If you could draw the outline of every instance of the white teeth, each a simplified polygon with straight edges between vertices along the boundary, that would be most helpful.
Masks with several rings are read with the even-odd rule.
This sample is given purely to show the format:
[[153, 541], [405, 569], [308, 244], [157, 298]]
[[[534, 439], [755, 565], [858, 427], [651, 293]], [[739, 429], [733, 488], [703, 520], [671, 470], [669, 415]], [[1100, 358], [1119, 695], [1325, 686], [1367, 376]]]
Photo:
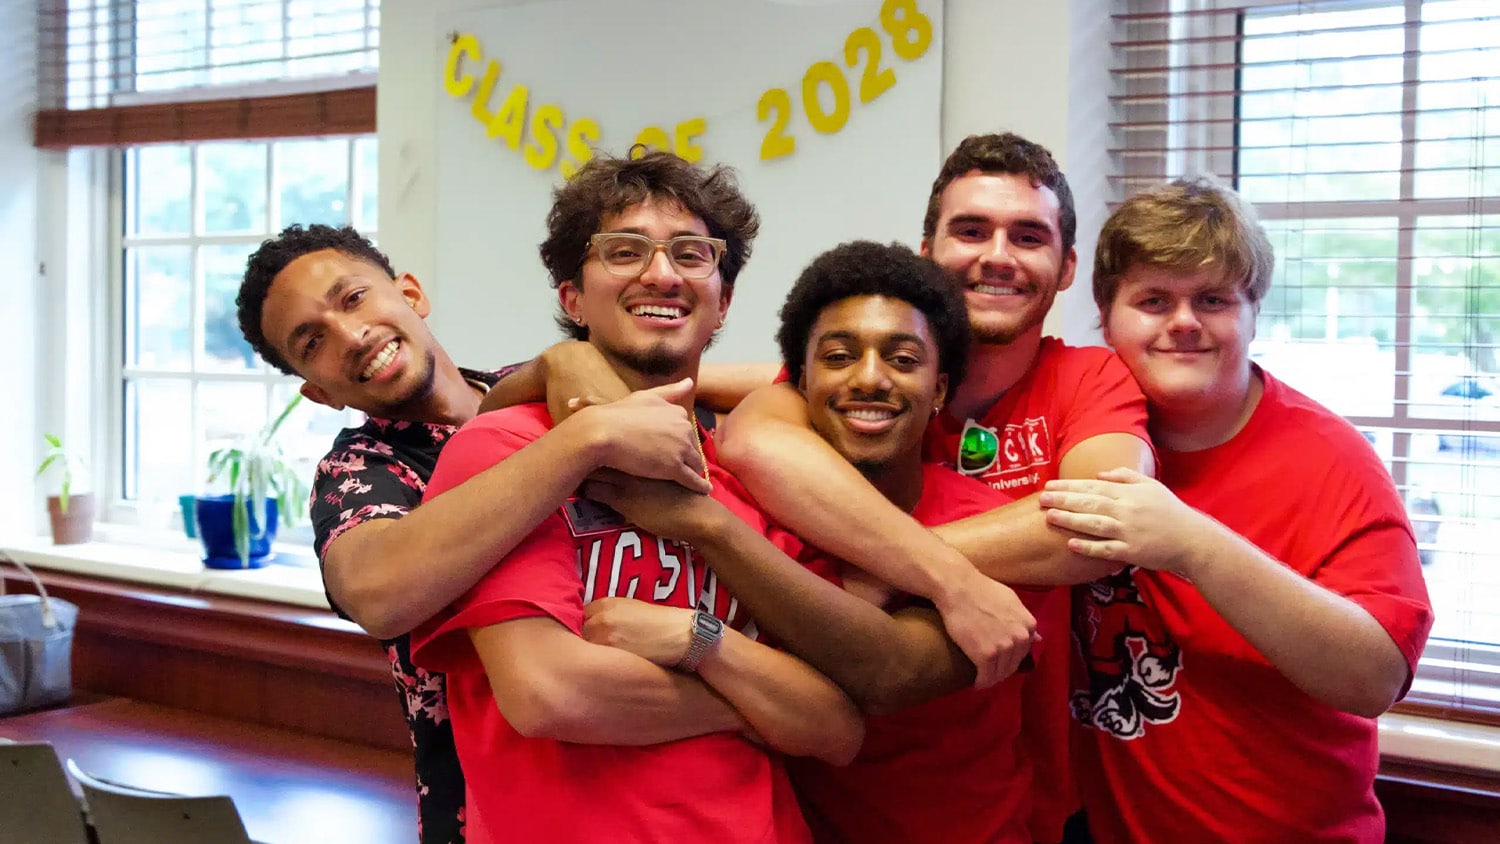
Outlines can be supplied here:
[[977, 292], [989, 295], [1017, 295], [1021, 293], [1020, 288], [1008, 286], [997, 286], [980, 283], [973, 286], [973, 289]]
[[850, 418], [865, 421], [875, 422], [888, 420], [894, 418], [896, 414], [895, 411], [889, 410], [863, 409], [847, 411], [845, 415]]
[[686, 315], [686, 310], [680, 307], [651, 305], [639, 305], [630, 308], [629, 311], [632, 315], [665, 319], [677, 319]]
[[391, 340], [366, 367], [361, 374], [362, 379], [368, 380], [376, 375], [392, 362], [396, 354], [399, 344], [397, 340]]

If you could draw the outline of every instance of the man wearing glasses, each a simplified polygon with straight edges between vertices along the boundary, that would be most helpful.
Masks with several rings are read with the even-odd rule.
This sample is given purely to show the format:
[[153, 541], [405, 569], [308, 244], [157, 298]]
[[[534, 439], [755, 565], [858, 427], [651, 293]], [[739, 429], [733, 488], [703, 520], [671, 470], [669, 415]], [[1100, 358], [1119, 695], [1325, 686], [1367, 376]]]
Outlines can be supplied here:
[[[508, 554], [493, 556], [491, 570], [470, 590], [413, 634], [417, 664], [447, 673], [456, 745], [469, 781], [469, 841], [630, 842], [678, 841], [801, 842], [811, 840], [778, 755], [763, 747], [843, 764], [854, 756], [864, 735], [860, 713], [836, 685], [795, 657], [758, 643], [748, 614], [692, 547], [632, 525], [606, 507], [571, 497]], [[541, 253], [559, 293], [563, 324], [593, 347], [632, 391], [657, 388], [696, 377], [701, 354], [721, 324], [758, 227], [757, 215], [724, 167], [704, 171], [668, 153], [648, 152], [636, 159], [594, 158], [556, 192]], [[554, 430], [545, 405], [525, 404], [481, 416], [461, 430], [444, 450], [426, 492], [430, 502]], [[717, 467], [712, 439], [699, 427], [701, 468], [716, 501], [763, 535], [768, 526], [732, 477]], [[639, 637], [615, 633], [644, 616]], [[693, 407], [692, 390], [685, 390], [684, 411]]]
[[311, 508], [316, 548], [331, 605], [381, 640], [389, 659], [413, 743], [418, 816], [422, 844], [464, 844], [465, 783], [454, 747], [443, 676], [418, 669], [411, 661], [408, 632], [472, 586], [500, 555], [514, 547], [593, 470], [607, 466], [704, 488], [694, 430], [682, 408], [670, 403], [682, 390], [649, 391], [582, 413], [430, 507], [417, 508], [440, 451], [459, 427], [475, 415], [485, 392], [503, 373], [459, 368], [426, 326], [431, 304], [420, 282], [409, 273], [396, 274], [386, 256], [353, 228], [291, 225], [251, 254], [237, 300], [239, 322], [245, 338], [270, 365], [304, 380], [301, 391], [309, 400], [339, 409], [350, 406], [368, 415], [363, 425], [343, 430], [316, 469]]

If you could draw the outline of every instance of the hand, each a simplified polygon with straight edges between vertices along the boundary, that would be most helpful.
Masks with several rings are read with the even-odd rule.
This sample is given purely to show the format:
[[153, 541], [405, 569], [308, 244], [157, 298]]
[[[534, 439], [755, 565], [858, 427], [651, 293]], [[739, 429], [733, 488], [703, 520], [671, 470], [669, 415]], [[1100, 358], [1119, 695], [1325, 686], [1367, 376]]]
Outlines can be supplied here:
[[592, 643], [629, 651], [662, 667], [671, 668], [683, 659], [691, 644], [694, 610], [664, 606], [630, 598], [608, 597], [593, 601], [584, 607], [585, 619], [582, 631], [583, 638]]
[[1069, 538], [1067, 548], [1077, 554], [1153, 570], [1165, 570], [1189, 577], [1196, 558], [1204, 556], [1200, 552], [1212, 542], [1218, 524], [1181, 501], [1159, 481], [1125, 467], [1099, 473], [1098, 480], [1055, 480], [1047, 483], [1039, 499], [1048, 523], [1084, 536]]
[[604, 403], [593, 397], [576, 398], [569, 403], [580, 409], [580, 416], [592, 424], [603, 456], [600, 466], [613, 468], [630, 475], [672, 481], [691, 491], [707, 494], [712, 485], [703, 477], [705, 470], [696, 423], [681, 403], [694, 391], [692, 379], [684, 379], [676, 383], [632, 393], [616, 401]]
[[570, 404], [571, 399], [581, 396], [593, 396], [597, 405], [627, 396], [628, 388], [598, 350], [587, 341], [565, 341], [553, 345], [542, 352], [537, 359], [545, 385], [545, 397], [551, 417], [556, 422], [560, 422], [582, 407]]
[[976, 667], [975, 688], [987, 688], [1016, 672], [1034, 644], [1041, 640], [1036, 631], [1036, 621], [1012, 589], [975, 571], [973, 576], [960, 590], [955, 590], [940, 603], [935, 601], [948, 634]]
[[581, 490], [583, 496], [607, 505], [633, 524], [657, 536], [692, 542], [706, 526], [703, 517], [706, 508], [720, 506], [714, 499], [689, 491], [679, 484], [642, 478], [611, 469], [602, 469], [591, 474]]

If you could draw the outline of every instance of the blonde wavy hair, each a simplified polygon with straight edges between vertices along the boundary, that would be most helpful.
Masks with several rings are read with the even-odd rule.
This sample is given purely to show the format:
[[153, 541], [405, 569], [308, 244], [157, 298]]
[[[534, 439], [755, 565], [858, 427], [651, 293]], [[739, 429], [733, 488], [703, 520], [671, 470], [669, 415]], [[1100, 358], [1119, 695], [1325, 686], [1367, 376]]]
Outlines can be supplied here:
[[1095, 253], [1092, 293], [1101, 312], [1107, 312], [1114, 300], [1124, 273], [1134, 265], [1157, 267], [1180, 272], [1194, 272], [1213, 267], [1221, 268], [1226, 280], [1235, 282], [1253, 305], [1258, 305], [1270, 287], [1274, 266], [1274, 250], [1253, 208], [1232, 189], [1208, 175], [1176, 179], [1133, 195], [1116, 209], [1101, 229]]

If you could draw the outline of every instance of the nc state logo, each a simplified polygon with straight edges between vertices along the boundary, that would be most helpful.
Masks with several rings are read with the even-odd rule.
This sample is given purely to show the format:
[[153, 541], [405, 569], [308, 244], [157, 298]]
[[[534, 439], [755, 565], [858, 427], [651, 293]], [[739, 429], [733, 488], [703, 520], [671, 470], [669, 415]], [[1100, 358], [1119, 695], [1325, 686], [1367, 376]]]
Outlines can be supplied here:
[[1113, 651], [1111, 657], [1098, 657], [1090, 652], [1086, 658], [1090, 689], [1073, 693], [1071, 704], [1074, 718], [1086, 725], [1095, 727], [1125, 740], [1137, 738], [1144, 734], [1147, 725], [1169, 723], [1177, 717], [1181, 705], [1180, 694], [1171, 688], [1182, 666], [1182, 656], [1179, 647], [1172, 641], [1153, 642], [1142, 633], [1130, 630], [1128, 626], [1114, 638]]

